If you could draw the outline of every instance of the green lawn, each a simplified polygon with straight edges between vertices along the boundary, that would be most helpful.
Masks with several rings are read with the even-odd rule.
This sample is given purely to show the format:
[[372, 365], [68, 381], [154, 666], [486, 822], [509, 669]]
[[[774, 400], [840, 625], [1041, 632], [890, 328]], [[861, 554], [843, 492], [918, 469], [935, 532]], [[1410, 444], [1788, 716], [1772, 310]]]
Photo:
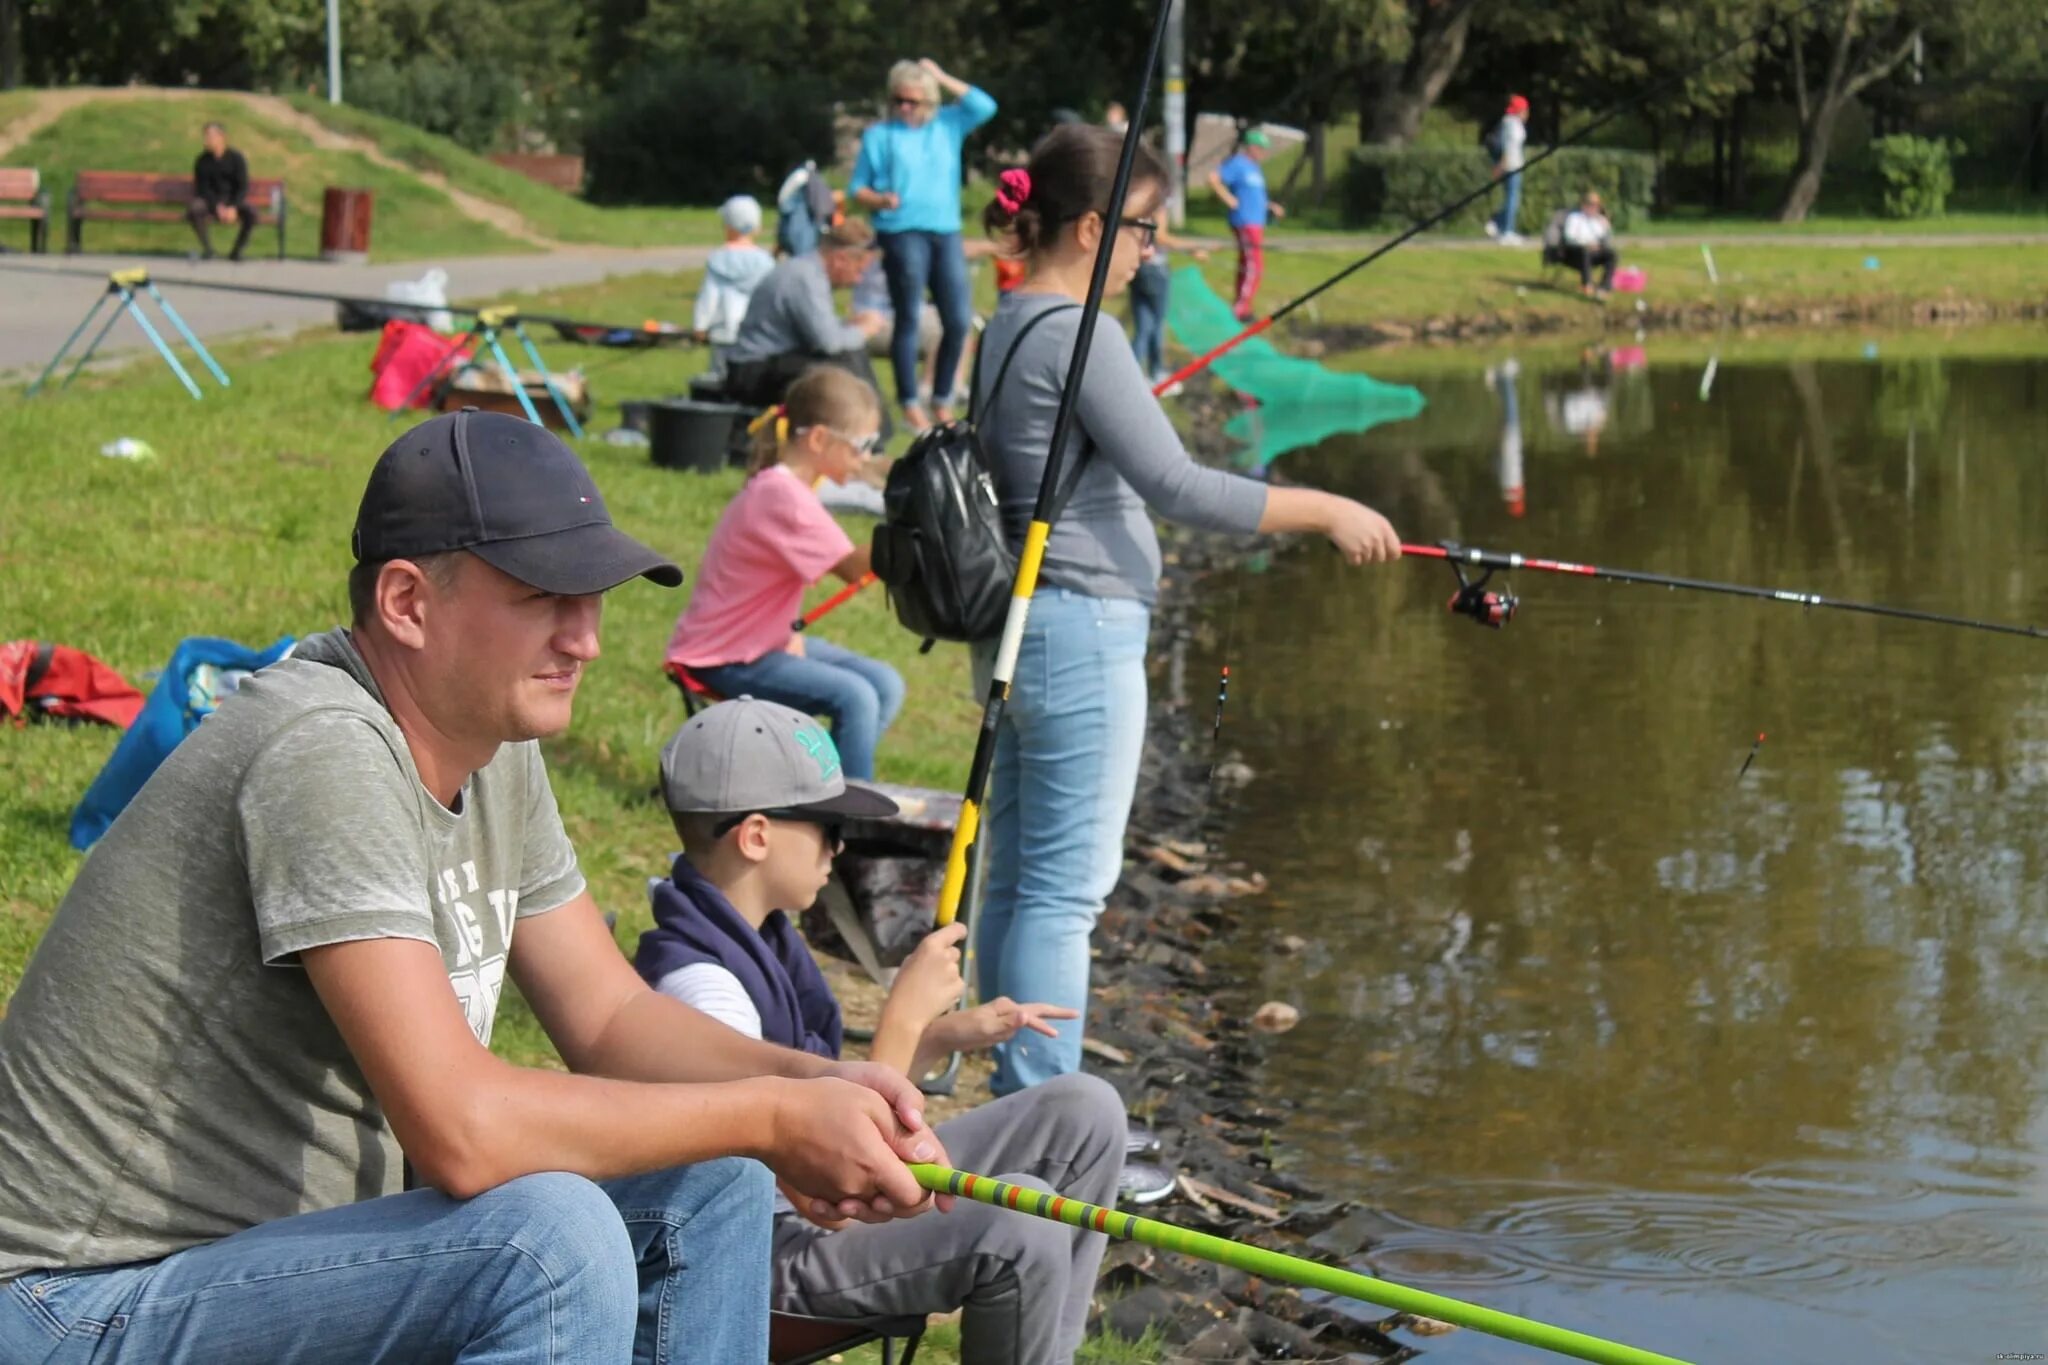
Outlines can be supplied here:
[[[12, 470], [0, 495], [0, 615], [12, 637], [44, 637], [92, 651], [133, 679], [161, 666], [182, 636], [212, 633], [254, 643], [321, 630], [343, 619], [348, 528], [370, 464], [401, 428], [364, 400], [373, 335], [222, 346], [234, 386], [195, 404], [154, 361], [30, 400], [0, 394], [0, 442]], [[571, 731], [548, 746], [556, 793], [599, 902], [619, 912], [622, 946], [648, 925], [643, 878], [660, 868], [675, 839], [653, 794], [656, 750], [681, 717], [679, 700], [657, 665], [685, 594], [635, 582], [608, 600], [604, 658], [590, 670]], [[10, 732], [0, 748], [0, 998], [11, 992], [25, 958], [80, 861], [65, 839], [70, 810], [115, 744], [109, 729], [36, 727]], [[913, 718], [887, 735], [879, 759], [885, 778], [952, 788], [962, 783], [978, 719], [962, 650], [947, 646], [922, 657], [873, 591], [836, 612], [821, 634], [895, 662], [909, 679]], [[645, 453], [591, 439], [581, 445], [619, 523], [693, 566], [739, 476], [674, 473], [651, 466]], [[619, 399], [679, 393], [703, 361], [699, 351], [618, 352], [545, 345], [553, 365], [587, 364], [599, 403], [592, 430], [614, 426]], [[674, 310], [655, 282], [616, 283], [546, 301], [555, 307], [613, 306], [636, 316]], [[553, 1054], [523, 1007], [508, 996], [494, 1045], [519, 1061], [546, 1062]], [[126, 434], [149, 441], [160, 459], [142, 464], [99, 457], [100, 444]]]
[[718, 242], [722, 238], [714, 207], [599, 207], [530, 180], [469, 151], [450, 140], [402, 122], [304, 94], [289, 97], [294, 107], [339, 131], [375, 141], [384, 153], [415, 168], [444, 175], [455, 188], [513, 207], [538, 232], [563, 242], [626, 246], [662, 246]]
[[[407, 174], [379, 167], [357, 153], [316, 150], [301, 136], [264, 121], [231, 95], [176, 100], [110, 99], [76, 107], [1, 158], [0, 164], [39, 167], [59, 211], [75, 173], [87, 169], [189, 174], [204, 121], [217, 120], [229, 125], [234, 144], [245, 153], [253, 176], [286, 178], [288, 205], [288, 254], [302, 258], [318, 256], [322, 190], [329, 186], [358, 187], [374, 192], [373, 256], [381, 261], [441, 255], [530, 251], [529, 245], [460, 214], [446, 196]], [[83, 229], [86, 250], [184, 253], [195, 244], [183, 222], [160, 224], [87, 223]], [[274, 231], [264, 226], [251, 240], [249, 251], [267, 256], [274, 252]], [[53, 250], [61, 247], [62, 224], [52, 223]], [[216, 249], [224, 250], [233, 240], [216, 230]]]

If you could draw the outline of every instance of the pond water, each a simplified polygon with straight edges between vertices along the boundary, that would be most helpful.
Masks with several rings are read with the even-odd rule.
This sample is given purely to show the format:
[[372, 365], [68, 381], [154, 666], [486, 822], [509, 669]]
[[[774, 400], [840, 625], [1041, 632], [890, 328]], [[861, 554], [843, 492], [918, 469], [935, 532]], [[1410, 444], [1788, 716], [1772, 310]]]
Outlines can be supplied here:
[[[1206, 579], [1186, 678], [1232, 666], [1223, 742], [1255, 776], [1218, 806], [1224, 846], [1272, 880], [1211, 966], [1242, 1006], [1280, 998], [1304, 1010], [1300, 1027], [1265, 1044], [1260, 1088], [1297, 1106], [1277, 1136], [1286, 1161], [1327, 1188], [1385, 1212], [1359, 1265], [1378, 1275], [1701, 1362], [1922, 1362], [2048, 1351], [2048, 643], [1738, 599], [1518, 573], [1519, 617], [1498, 633], [1444, 613], [1452, 576], [1439, 561], [1347, 572], [1320, 546], [1302, 545]], [[1470, 545], [2048, 625], [2048, 337], [1989, 356], [1919, 338], [1845, 341], [1795, 356], [1743, 342], [1480, 356], [1349, 362], [1424, 391], [1422, 416], [1285, 455], [1287, 475], [1374, 501], [1409, 539]], [[1450, 1365], [1547, 1359], [1532, 1349], [1465, 1332], [1416, 1343]]]

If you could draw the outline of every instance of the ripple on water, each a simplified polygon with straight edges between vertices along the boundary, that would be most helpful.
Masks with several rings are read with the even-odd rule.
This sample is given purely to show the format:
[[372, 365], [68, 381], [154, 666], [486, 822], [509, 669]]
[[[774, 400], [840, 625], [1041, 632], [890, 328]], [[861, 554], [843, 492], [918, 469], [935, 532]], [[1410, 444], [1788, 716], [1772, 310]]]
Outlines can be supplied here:
[[[1992, 1267], [2011, 1274], [2014, 1286], [2048, 1284], [2048, 1209], [2020, 1202], [1974, 1200], [1960, 1207], [1909, 1174], [1848, 1166], [1789, 1163], [1751, 1173], [1727, 1194], [1650, 1192], [1595, 1185], [1461, 1185], [1453, 1192], [1437, 1188], [1387, 1196], [1394, 1230], [1371, 1249], [1372, 1263], [1384, 1276], [1472, 1286], [1509, 1284], [1541, 1279], [1682, 1284], [1767, 1281], [1849, 1288], [1879, 1284], [1901, 1267], [1927, 1263]], [[1401, 1216], [1402, 1207], [1444, 1207], [1484, 1207], [1458, 1227], [1435, 1226]]]

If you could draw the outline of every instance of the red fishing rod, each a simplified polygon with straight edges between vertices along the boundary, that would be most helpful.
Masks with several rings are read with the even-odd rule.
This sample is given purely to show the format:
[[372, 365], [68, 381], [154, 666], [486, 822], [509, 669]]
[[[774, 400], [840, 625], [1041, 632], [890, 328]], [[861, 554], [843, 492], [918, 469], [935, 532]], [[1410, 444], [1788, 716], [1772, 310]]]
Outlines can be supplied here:
[[[1491, 590], [1486, 586], [1494, 573], [1518, 570], [1564, 574], [1640, 585], [1730, 595], [1813, 608], [1824, 608], [2034, 638], [2048, 638], [2048, 628], [1982, 620], [1893, 606], [1824, 597], [1820, 594], [1611, 568], [1482, 549], [1446, 542], [1436, 545], [1402, 545], [1403, 555], [1447, 560], [1458, 580], [1458, 589], [1447, 602], [1447, 611], [1499, 630], [1514, 618], [1520, 599], [1504, 590]], [[1467, 578], [1467, 567], [1484, 570], [1477, 579]]]
[[850, 600], [861, 591], [876, 580], [877, 575], [869, 570], [792, 623], [792, 630], [802, 632], [817, 621]]
[[[1470, 204], [1492, 193], [1497, 182], [1491, 179], [1431, 215], [1421, 219], [1380, 246], [1194, 359], [1154, 386], [1155, 397], [1191, 377], [1244, 342], [1263, 333], [1284, 318], [1400, 246], [1449, 219]], [[1585, 140], [1591, 134], [1639, 104], [1686, 81], [1705, 68], [1762, 39], [1781, 26], [1788, 28], [1829, 0], [1810, 0], [1791, 14], [1775, 18], [1680, 73], [1627, 98], [1524, 162], [1524, 172], [1563, 150]]]

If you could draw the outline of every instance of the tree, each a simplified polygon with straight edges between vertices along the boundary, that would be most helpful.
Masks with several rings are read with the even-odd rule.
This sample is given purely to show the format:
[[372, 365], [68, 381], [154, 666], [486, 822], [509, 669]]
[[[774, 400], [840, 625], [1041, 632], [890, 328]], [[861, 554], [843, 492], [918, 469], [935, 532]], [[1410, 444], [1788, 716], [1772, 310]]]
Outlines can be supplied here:
[[1882, 0], [1845, 0], [1839, 15], [1816, 20], [1814, 34], [1826, 44], [1826, 61], [1818, 87], [1810, 83], [1807, 73], [1807, 33], [1793, 32], [1788, 46], [1799, 125], [1799, 148], [1794, 172], [1778, 211], [1779, 221], [1790, 223], [1803, 221], [1817, 199], [1838, 118], [1854, 99], [1897, 69], [1923, 41], [1923, 24], [1907, 11], [1883, 5]]
[[1361, 76], [1361, 140], [1386, 146], [1407, 146], [1419, 135], [1424, 115], [1439, 100], [1464, 55], [1468, 34], [1475, 17], [1487, 7], [1490, 0], [1404, 0], [1396, 6], [1403, 24]]

